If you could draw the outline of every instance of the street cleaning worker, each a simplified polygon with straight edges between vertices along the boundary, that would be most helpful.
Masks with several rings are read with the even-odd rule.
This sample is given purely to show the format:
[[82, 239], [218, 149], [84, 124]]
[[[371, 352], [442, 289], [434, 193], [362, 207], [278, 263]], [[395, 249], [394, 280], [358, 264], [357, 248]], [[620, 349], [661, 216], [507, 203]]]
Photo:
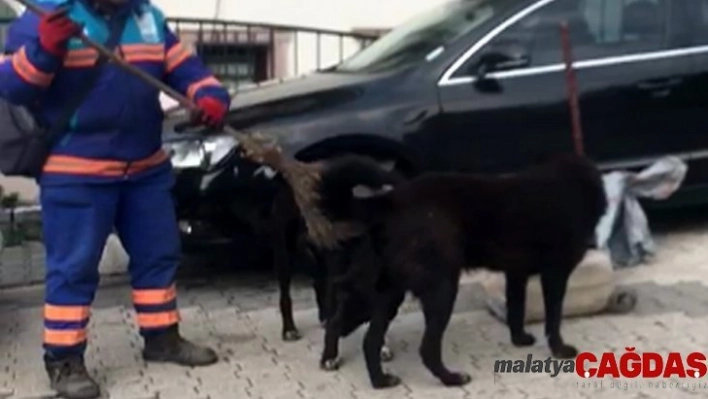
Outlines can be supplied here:
[[[161, 126], [163, 117], [158, 90], [113, 64], [105, 64], [96, 84], [75, 113], [65, 133], [53, 148], [38, 179], [47, 267], [44, 315], [44, 360], [52, 388], [65, 398], [97, 398], [101, 389], [87, 372], [84, 361], [90, 309], [99, 281], [98, 265], [108, 236], [114, 228], [129, 256], [132, 297], [140, 333], [144, 340], [144, 360], [176, 363], [188, 366], [210, 365], [218, 360], [212, 349], [195, 345], [182, 338], [178, 331], [179, 315], [176, 302], [175, 273], [181, 253], [176, 217], [171, 192], [174, 180], [168, 155], [161, 150]], [[9, 26], [4, 58], [0, 66], [0, 96], [17, 105], [35, 105], [40, 115], [51, 123], [67, 99], [97, 58], [97, 53], [75, 37], [80, 30], [98, 42], [105, 43], [112, 21], [120, 15], [128, 16], [117, 51], [123, 58], [192, 99], [198, 106], [198, 122], [216, 128], [220, 127], [230, 103], [229, 94], [198, 58], [190, 53], [167, 26], [163, 13], [147, 0], [44, 0], [36, 3], [52, 13], [42, 18], [27, 10]]]

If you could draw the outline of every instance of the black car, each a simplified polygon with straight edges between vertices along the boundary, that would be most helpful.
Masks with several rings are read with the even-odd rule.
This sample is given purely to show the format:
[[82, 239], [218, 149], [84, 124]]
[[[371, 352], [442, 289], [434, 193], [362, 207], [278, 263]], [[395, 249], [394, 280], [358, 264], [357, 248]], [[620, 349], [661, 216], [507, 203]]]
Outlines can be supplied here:
[[[667, 205], [706, 202], [708, 173], [708, 0], [454, 0], [410, 20], [343, 62], [331, 68], [279, 83], [237, 92], [227, 123], [243, 131], [260, 131], [276, 136], [288, 154], [306, 161], [352, 152], [371, 156], [407, 174], [449, 170], [494, 173], [509, 173], [552, 152], [574, 150], [561, 44], [560, 23], [567, 22], [573, 47], [586, 152], [606, 170], [643, 168], [664, 155], [676, 155], [688, 162], [689, 171], [682, 188]], [[234, 141], [220, 136], [203, 142], [196, 136], [177, 135], [166, 140], [166, 146], [176, 150], [172, 159], [179, 172], [176, 194], [185, 244], [231, 242], [237, 232], [257, 233], [275, 188], [272, 170], [239, 159]]]

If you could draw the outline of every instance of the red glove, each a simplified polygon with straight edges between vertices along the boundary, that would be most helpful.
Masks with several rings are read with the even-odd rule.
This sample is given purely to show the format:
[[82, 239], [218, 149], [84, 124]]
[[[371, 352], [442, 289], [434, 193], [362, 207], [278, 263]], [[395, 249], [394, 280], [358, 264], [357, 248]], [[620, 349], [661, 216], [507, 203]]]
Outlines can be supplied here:
[[194, 122], [213, 128], [221, 128], [223, 125], [225, 116], [227, 112], [227, 107], [220, 101], [212, 97], [202, 97], [196, 103], [198, 110], [196, 114], [193, 118]]
[[56, 56], [62, 57], [66, 54], [68, 41], [74, 36], [79, 34], [83, 28], [66, 16], [68, 9], [62, 8], [44, 15], [40, 19], [38, 28], [40, 45], [46, 51]]

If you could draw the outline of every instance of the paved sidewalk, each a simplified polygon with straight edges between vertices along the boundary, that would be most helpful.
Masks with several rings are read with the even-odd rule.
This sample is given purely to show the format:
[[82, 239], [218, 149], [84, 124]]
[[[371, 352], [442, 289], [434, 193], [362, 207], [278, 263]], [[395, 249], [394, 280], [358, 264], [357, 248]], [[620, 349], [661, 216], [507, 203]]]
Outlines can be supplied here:
[[[302, 398], [325, 399], [403, 398], [416, 399], [496, 398], [551, 399], [596, 397], [611, 398], [673, 398], [708, 397], [708, 386], [684, 385], [649, 388], [648, 381], [621, 380], [618, 388], [609, 378], [599, 387], [581, 387], [582, 380], [574, 374], [561, 374], [554, 378], [544, 374], [494, 374], [494, 361], [524, 359], [530, 353], [537, 359], [544, 360], [550, 355], [542, 339], [536, 347], [521, 349], [510, 346], [506, 327], [490, 316], [484, 309], [478, 279], [473, 275], [465, 279], [453, 318], [444, 341], [444, 356], [449, 366], [471, 373], [474, 381], [464, 388], [444, 388], [427, 371], [418, 358], [417, 350], [423, 327], [421, 315], [412, 304], [395, 322], [390, 331], [391, 344], [397, 356], [386, 368], [404, 379], [404, 385], [392, 390], [377, 391], [370, 388], [360, 349], [363, 330], [341, 343], [345, 363], [340, 371], [330, 374], [319, 370], [318, 359], [322, 344], [322, 332], [317, 323], [312, 294], [301, 281], [294, 293], [297, 323], [304, 335], [300, 342], [286, 343], [281, 341], [276, 287], [271, 281], [259, 276], [184, 282], [179, 286], [184, 335], [196, 341], [216, 347], [223, 357], [219, 364], [207, 368], [191, 369], [168, 365], [146, 365], [139, 358], [140, 342], [136, 334], [128, 287], [124, 284], [101, 287], [92, 318], [88, 365], [106, 391], [104, 397], [114, 399], [232, 399], [237, 398], [290, 399]], [[638, 351], [685, 352], [708, 349], [708, 288], [704, 277], [708, 272], [708, 221], [657, 236], [660, 253], [654, 264], [618, 273], [618, 281], [639, 290], [640, 299], [637, 309], [628, 315], [567, 319], [564, 323], [564, 338], [580, 349], [600, 353], [610, 350], [620, 352], [627, 346], [636, 346]], [[0, 399], [52, 398], [41, 365], [41, 288], [0, 290]], [[542, 337], [542, 325], [534, 324], [529, 328], [538, 337]], [[708, 385], [707, 378], [698, 381]]]

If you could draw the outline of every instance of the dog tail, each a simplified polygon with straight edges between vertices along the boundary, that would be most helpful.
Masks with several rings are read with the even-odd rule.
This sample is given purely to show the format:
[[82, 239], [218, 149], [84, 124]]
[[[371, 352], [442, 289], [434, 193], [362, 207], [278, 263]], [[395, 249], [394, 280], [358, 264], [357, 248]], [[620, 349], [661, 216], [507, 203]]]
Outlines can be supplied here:
[[[317, 190], [320, 197], [319, 207], [327, 217], [334, 221], [355, 221], [369, 223], [392, 208], [391, 197], [385, 193], [404, 182], [405, 178], [400, 174], [394, 171], [388, 171], [372, 159], [355, 155], [347, 155], [327, 162], [325, 167], [321, 174]], [[366, 193], [360, 195], [356, 194], [357, 190], [362, 190]]]

